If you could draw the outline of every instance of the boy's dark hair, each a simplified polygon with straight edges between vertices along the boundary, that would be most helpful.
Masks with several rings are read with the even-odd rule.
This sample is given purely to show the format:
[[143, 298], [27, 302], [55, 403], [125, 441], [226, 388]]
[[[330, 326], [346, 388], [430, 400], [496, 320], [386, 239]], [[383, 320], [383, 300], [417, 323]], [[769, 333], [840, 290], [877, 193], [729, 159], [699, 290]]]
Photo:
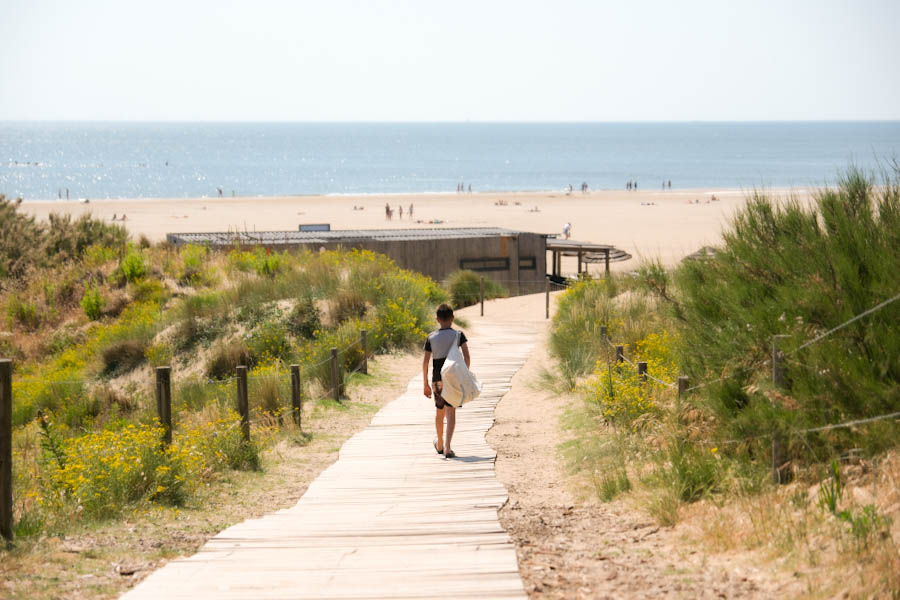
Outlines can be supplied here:
[[437, 309], [436, 314], [437, 318], [442, 321], [446, 321], [450, 320], [453, 316], [453, 310], [451, 306], [443, 302]]

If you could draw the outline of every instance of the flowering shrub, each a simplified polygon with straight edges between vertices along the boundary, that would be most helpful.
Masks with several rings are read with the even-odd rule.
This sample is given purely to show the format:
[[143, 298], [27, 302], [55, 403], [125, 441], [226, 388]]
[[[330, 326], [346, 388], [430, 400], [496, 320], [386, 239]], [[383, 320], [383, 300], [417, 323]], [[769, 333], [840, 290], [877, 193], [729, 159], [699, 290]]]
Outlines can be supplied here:
[[[585, 389], [589, 399], [600, 404], [602, 416], [613, 423], [630, 424], [641, 415], [657, 410], [658, 384], [651, 379], [645, 380], [637, 374], [637, 370], [629, 365], [619, 367], [602, 359], [597, 361], [592, 375], [585, 384]], [[674, 358], [672, 336], [666, 332], [649, 334], [634, 345], [634, 362], [647, 361], [648, 373], [663, 381], [674, 381], [677, 377], [677, 370]]]
[[61, 460], [50, 462], [50, 484], [53, 490], [72, 500], [87, 517], [98, 518], [113, 516], [125, 506], [143, 500], [180, 504], [186, 498], [186, 467], [179, 454], [174, 448], [165, 449], [160, 442], [164, 429], [157, 423], [153, 425], [129, 425], [117, 430], [107, 430], [71, 438], [62, 442]]

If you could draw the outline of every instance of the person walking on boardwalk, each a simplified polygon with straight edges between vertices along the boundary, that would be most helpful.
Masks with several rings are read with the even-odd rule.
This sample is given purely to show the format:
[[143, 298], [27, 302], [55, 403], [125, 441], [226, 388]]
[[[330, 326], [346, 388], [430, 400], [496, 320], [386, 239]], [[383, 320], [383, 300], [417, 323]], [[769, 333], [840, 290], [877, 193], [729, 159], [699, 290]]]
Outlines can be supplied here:
[[[437, 308], [436, 315], [440, 328], [430, 333], [425, 341], [423, 365], [424, 395], [429, 398], [433, 396], [436, 410], [435, 425], [437, 436], [433, 443], [436, 452], [448, 458], [454, 458], [455, 454], [450, 447], [456, 422], [455, 407], [444, 401], [441, 395], [442, 387], [441, 370], [446, 358], [454, 344], [458, 344], [463, 356], [466, 366], [470, 367], [470, 357], [465, 334], [461, 331], [452, 329], [454, 317], [452, 308], [447, 304], [442, 304]], [[432, 361], [432, 379], [433, 387], [429, 385], [428, 372], [429, 361]], [[446, 435], [444, 435], [444, 422], [446, 416]]]

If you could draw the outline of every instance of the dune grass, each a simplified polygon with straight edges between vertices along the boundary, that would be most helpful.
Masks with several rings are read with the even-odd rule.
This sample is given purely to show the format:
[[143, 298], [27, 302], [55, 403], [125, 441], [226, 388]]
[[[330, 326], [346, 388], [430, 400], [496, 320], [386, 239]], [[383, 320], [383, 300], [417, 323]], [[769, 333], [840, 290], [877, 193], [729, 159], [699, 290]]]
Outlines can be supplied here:
[[[575, 438], [563, 450], [571, 469], [587, 490], [605, 502], [626, 492], [662, 524], [669, 525], [702, 512], [703, 523], [734, 518], [728, 506], [761, 503], [751, 522], [733, 525], [780, 557], [789, 555], [807, 567], [825, 559], [837, 567], [858, 564], [865, 596], [896, 590], [896, 578], [880, 570], [899, 563], [892, 523], [900, 512], [885, 494], [867, 503], [848, 493], [839, 499], [834, 482], [849, 473], [848, 487], [872, 486], [871, 472], [846, 467], [853, 464], [878, 465], [896, 454], [900, 425], [895, 419], [815, 433], [805, 429], [893, 412], [900, 403], [900, 335], [900, 302], [893, 303], [812, 343], [813, 339], [900, 293], [900, 172], [896, 171], [878, 184], [851, 168], [836, 188], [821, 190], [810, 207], [755, 191], [733, 219], [716, 254], [669, 270], [652, 261], [642, 265], [636, 276], [579, 282], [561, 297], [551, 332], [551, 351], [558, 364], [558, 379], [584, 399], [565, 419]], [[665, 383], [640, 379], [631, 363], [616, 363], [614, 351], [599, 332], [606, 326], [612, 345], [623, 345], [628, 360], [648, 362], [648, 372]], [[772, 385], [772, 338], [777, 334], [786, 359], [784, 385]], [[812, 486], [821, 486], [818, 498], [800, 512], [786, 508]], [[680, 374], [703, 386], [679, 398], [672, 384]], [[779, 474], [788, 486], [772, 484], [772, 436], [779, 441]], [[827, 554], [797, 551], [822, 536], [833, 541]], [[826, 576], [823, 591], [841, 585], [840, 577]], [[769, 531], [781, 527], [791, 532], [789, 542]]]

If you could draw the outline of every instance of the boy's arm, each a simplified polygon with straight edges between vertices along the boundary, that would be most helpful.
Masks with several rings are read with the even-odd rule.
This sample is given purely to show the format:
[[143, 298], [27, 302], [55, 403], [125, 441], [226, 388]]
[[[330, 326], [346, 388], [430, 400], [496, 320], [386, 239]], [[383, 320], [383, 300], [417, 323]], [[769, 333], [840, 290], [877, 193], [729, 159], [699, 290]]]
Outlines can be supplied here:
[[429, 363], [431, 359], [431, 352], [426, 351], [424, 355], [422, 368], [423, 372], [424, 392], [423, 392], [426, 397], [431, 398], [432, 391], [428, 379], [428, 369]]
[[466, 366], [469, 368], [470, 366], [470, 356], [468, 346], [465, 342], [460, 348], [462, 352]]

